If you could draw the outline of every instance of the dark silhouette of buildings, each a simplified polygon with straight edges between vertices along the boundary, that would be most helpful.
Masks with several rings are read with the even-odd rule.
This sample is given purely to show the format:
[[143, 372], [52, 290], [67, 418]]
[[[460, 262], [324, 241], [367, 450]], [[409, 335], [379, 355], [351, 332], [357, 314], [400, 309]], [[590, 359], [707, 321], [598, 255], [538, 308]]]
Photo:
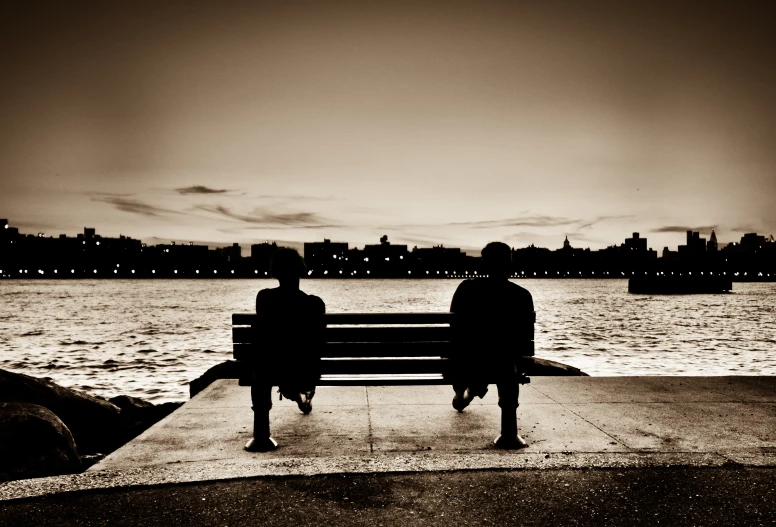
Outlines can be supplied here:
[[[250, 256], [244, 257], [238, 243], [212, 250], [203, 245], [169, 243], [149, 246], [127, 236], [113, 238], [100, 236], [93, 227], [74, 237], [47, 237], [43, 234], [21, 234], [4, 219], [0, 219], [0, 278], [265, 278], [269, 276], [269, 263], [278, 246], [274, 241], [251, 245]], [[574, 247], [566, 236], [560, 248], [553, 250], [533, 246], [512, 249], [515, 278], [621, 278], [659, 273], [680, 275], [690, 273], [730, 276], [734, 281], [751, 280], [776, 280], [776, 241], [754, 233], [745, 233], [739, 241], [720, 246], [713, 230], [708, 242], [697, 232], [687, 231], [686, 243], [674, 251], [664, 248], [660, 258], [648, 245], [648, 240], [635, 233], [621, 244], [595, 251]], [[308, 278], [461, 278], [481, 276], [480, 257], [469, 256], [459, 248], [451, 248], [440, 245], [409, 250], [406, 245], [390, 243], [387, 236], [381, 236], [379, 244], [367, 244], [362, 249], [349, 247], [349, 243], [329, 241], [303, 243]]]

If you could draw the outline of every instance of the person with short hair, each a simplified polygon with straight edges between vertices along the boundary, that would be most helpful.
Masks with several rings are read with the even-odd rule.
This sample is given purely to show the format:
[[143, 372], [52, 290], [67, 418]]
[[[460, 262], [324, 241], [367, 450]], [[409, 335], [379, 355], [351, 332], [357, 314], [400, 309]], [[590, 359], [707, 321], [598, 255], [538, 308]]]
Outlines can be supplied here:
[[[501, 415], [507, 415], [511, 409], [517, 410], [519, 389], [519, 357], [524, 354], [514, 343], [519, 342], [527, 320], [533, 320], [534, 307], [531, 294], [525, 289], [509, 281], [512, 271], [511, 247], [501, 242], [490, 242], [482, 249], [482, 265], [485, 276], [463, 281], [454, 293], [450, 309], [456, 316], [453, 323], [454, 341], [454, 353], [451, 358], [452, 366], [450, 375], [455, 393], [453, 405], [459, 412], [464, 410], [476, 396], [482, 398], [488, 392], [488, 384], [495, 383], [498, 389], [499, 405], [504, 411]], [[513, 448], [526, 446], [518, 434], [514, 421], [515, 437], [499, 437], [496, 441], [498, 447]]]
[[[305, 270], [304, 260], [295, 249], [281, 248], [274, 253], [270, 266], [271, 276], [279, 281], [279, 287], [259, 290], [256, 299], [256, 312], [258, 316], [258, 324], [254, 326], [255, 342], [259, 342], [262, 350], [262, 360], [254, 371], [251, 392], [254, 412], [259, 411], [263, 417], [272, 408], [271, 387], [277, 385], [281, 396], [296, 402], [300, 410], [306, 414], [310, 413], [316, 385], [320, 378], [320, 360], [323, 337], [325, 304], [320, 297], [302, 292], [300, 288], [300, 279]], [[270, 449], [271, 445], [252, 440], [245, 446], [248, 451], [263, 451]]]

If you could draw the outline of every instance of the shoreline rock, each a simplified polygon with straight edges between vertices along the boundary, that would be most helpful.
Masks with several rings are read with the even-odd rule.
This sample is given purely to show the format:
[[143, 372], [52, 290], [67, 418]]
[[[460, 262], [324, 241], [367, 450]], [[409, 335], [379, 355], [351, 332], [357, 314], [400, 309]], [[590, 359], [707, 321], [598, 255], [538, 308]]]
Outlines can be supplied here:
[[[48, 380], [0, 369], [0, 404], [36, 405], [51, 413], [73, 439], [81, 470], [133, 439], [145, 430], [177, 409], [183, 403], [166, 403], [157, 405], [137, 398], [126, 396], [113, 397], [110, 401], [58, 385]], [[9, 462], [11, 452], [0, 450], [0, 467]], [[87, 462], [81, 464], [81, 458]], [[48, 473], [40, 476], [56, 474]]]
[[39, 405], [22, 403], [0, 403], [0, 481], [4, 481], [73, 473], [82, 470], [82, 460], [76, 449], [76, 444], [70, 431], [60, 419], [50, 410]]

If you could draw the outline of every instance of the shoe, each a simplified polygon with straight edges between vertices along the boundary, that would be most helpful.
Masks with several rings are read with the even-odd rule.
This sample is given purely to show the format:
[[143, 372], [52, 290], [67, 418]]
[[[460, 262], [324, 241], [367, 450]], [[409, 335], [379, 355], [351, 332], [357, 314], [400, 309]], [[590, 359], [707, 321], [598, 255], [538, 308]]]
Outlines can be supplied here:
[[457, 392], [453, 399], [452, 404], [455, 409], [459, 412], [462, 412], [470, 403], [474, 397], [471, 393], [471, 391], [467, 388], [463, 393]]
[[300, 410], [305, 414], [309, 414], [311, 412], [312, 408], [311, 400], [315, 392], [302, 392], [296, 401]]

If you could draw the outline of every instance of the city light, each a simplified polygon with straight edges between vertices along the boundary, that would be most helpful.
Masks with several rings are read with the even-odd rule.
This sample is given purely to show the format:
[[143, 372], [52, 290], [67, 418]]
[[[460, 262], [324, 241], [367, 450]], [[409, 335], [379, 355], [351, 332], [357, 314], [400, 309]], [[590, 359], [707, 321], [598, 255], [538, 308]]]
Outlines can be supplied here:
[[118, 271], [116, 270], [112, 271], [115, 273], [113, 274], [117, 274]]
[[174, 270], [174, 274], [177, 274], [179, 272], [176, 270]]
[[155, 270], [152, 270], [152, 274], [155, 274]]
[[135, 270], [134, 269], [130, 271], [132, 272], [130, 273], [135, 274]]

